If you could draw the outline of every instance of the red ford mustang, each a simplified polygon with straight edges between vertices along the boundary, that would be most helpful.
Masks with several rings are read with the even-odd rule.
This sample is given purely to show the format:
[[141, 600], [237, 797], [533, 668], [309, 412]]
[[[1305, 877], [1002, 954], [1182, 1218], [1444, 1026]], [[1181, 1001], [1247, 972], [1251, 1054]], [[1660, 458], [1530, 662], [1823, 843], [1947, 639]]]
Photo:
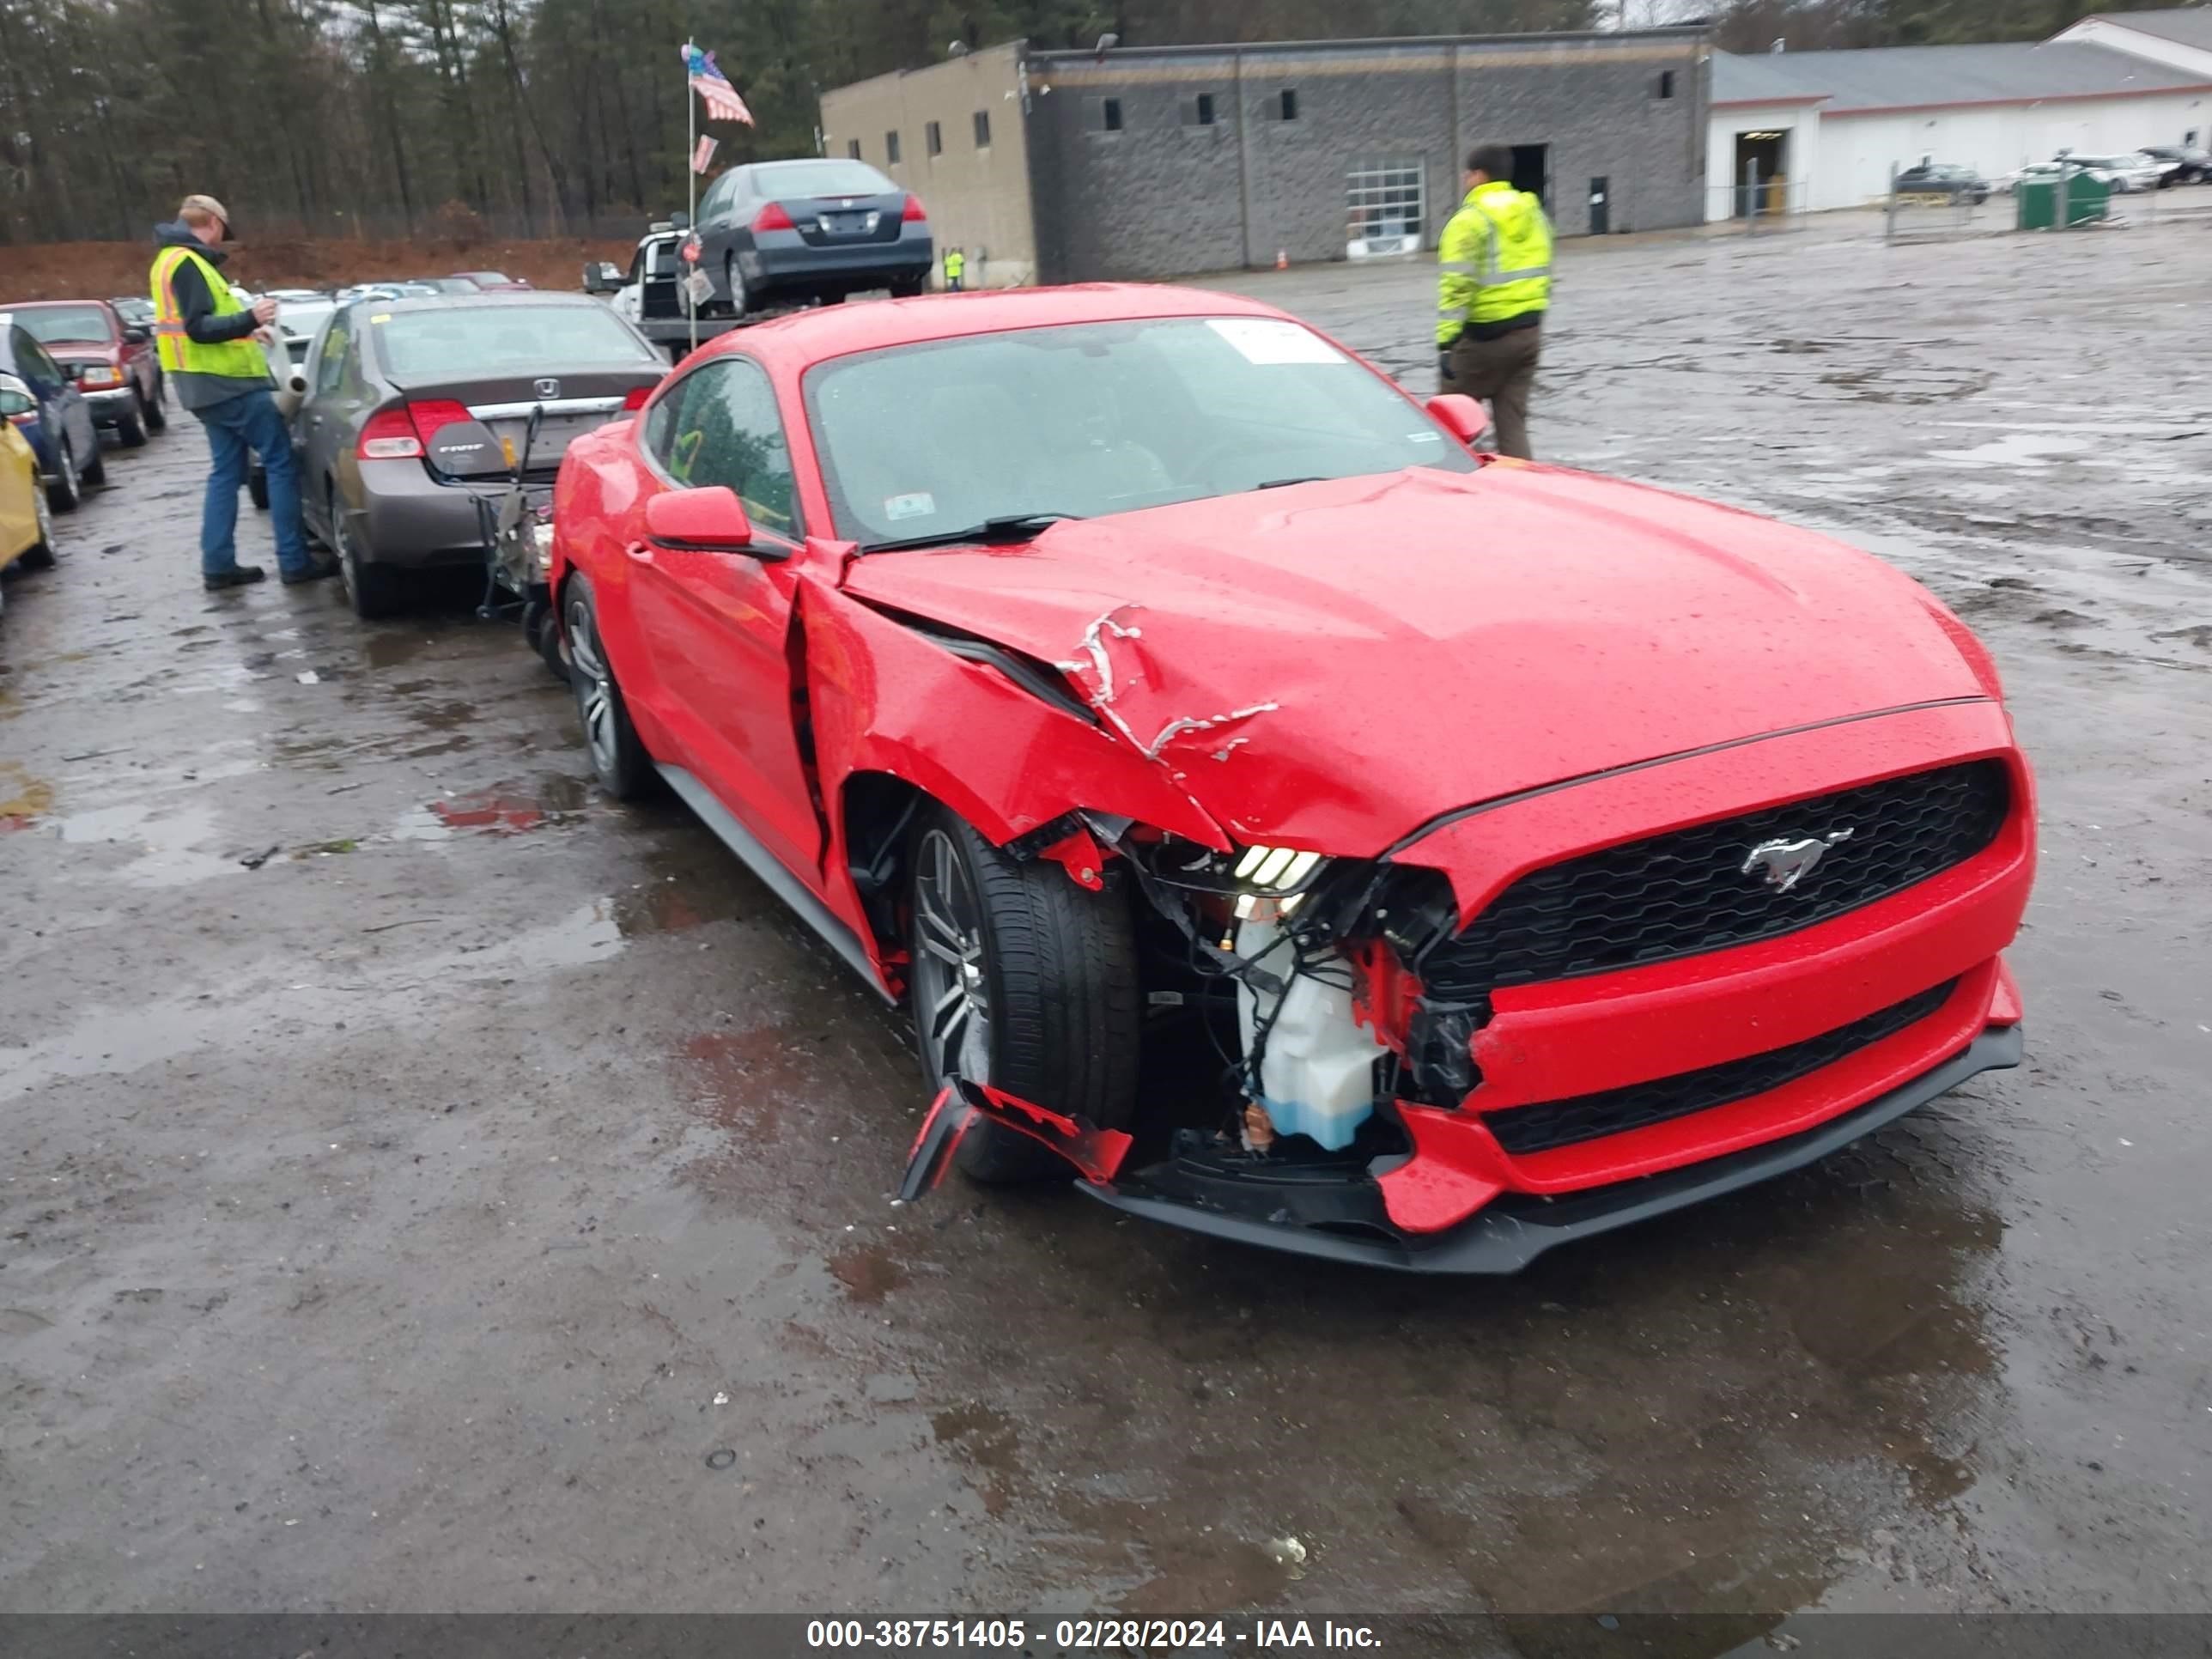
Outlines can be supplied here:
[[949, 1161], [985, 1182], [1061, 1171], [1103, 1203], [1223, 1237], [1415, 1271], [1510, 1272], [1554, 1243], [1620, 1226], [1802, 1164], [2021, 1052], [2018, 994], [2002, 963], [2032, 883], [2033, 800], [1989, 654], [1928, 592], [1885, 564], [1812, 534], [1656, 489], [1473, 453], [1482, 412], [1464, 398], [1421, 403], [1297, 319], [1241, 298], [1157, 287], [1088, 287], [828, 307], [738, 331], [690, 357], [639, 415], [571, 445], [560, 475], [551, 573], [592, 761], [617, 797], [668, 785], [884, 996], [909, 1006], [935, 1106], [910, 1160], [907, 1190], [925, 1191]]

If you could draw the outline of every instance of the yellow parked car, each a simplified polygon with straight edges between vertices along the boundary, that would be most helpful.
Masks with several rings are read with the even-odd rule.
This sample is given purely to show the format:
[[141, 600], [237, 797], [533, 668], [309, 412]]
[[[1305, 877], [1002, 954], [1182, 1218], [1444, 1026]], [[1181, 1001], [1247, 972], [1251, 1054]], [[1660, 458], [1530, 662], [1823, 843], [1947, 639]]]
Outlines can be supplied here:
[[[34, 450], [11, 422], [0, 418], [0, 570], [21, 559], [27, 568], [43, 568], [54, 562], [54, 539], [46, 493], [41, 485]], [[0, 589], [0, 609], [5, 606], [4, 589]]]

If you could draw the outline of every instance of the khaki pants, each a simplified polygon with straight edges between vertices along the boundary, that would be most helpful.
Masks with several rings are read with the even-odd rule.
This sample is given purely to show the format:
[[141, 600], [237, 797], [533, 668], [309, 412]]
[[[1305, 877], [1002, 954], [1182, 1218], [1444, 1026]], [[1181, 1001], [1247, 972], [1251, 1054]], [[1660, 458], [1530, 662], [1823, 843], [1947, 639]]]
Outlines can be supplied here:
[[1540, 351], [1541, 325], [1480, 342], [1464, 333], [1450, 350], [1452, 391], [1491, 402], [1498, 453], [1525, 459], [1531, 459], [1527, 422], [1528, 405]]

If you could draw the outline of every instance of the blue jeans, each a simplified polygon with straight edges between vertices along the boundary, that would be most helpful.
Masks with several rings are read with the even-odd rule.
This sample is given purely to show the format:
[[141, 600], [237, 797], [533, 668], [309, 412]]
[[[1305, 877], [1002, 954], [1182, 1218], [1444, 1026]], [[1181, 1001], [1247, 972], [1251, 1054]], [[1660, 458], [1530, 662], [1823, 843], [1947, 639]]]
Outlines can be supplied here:
[[204, 510], [200, 540], [203, 576], [222, 575], [237, 568], [235, 534], [239, 490], [246, 479], [248, 449], [261, 458], [266, 480], [279, 567], [283, 573], [304, 573], [314, 568], [304, 536], [296, 468], [284, 422], [267, 389], [259, 388], [195, 412], [208, 434], [213, 461]]

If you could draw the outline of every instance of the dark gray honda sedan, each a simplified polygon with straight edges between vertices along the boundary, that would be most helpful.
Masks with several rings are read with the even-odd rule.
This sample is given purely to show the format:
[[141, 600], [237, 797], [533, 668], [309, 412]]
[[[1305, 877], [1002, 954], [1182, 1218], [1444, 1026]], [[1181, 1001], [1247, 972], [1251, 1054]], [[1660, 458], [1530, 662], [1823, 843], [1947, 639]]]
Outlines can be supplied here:
[[430, 567], [481, 563], [486, 556], [476, 497], [487, 488], [484, 447], [494, 447], [509, 468], [520, 456], [533, 413], [539, 423], [528, 451], [528, 478], [550, 484], [569, 440], [640, 406], [669, 368], [659, 351], [605, 305], [586, 295], [529, 292], [356, 301], [333, 313], [319, 331], [304, 362], [306, 386], [292, 428], [306, 523], [339, 557], [349, 599], [364, 617], [388, 612], [404, 596], [408, 574]]

